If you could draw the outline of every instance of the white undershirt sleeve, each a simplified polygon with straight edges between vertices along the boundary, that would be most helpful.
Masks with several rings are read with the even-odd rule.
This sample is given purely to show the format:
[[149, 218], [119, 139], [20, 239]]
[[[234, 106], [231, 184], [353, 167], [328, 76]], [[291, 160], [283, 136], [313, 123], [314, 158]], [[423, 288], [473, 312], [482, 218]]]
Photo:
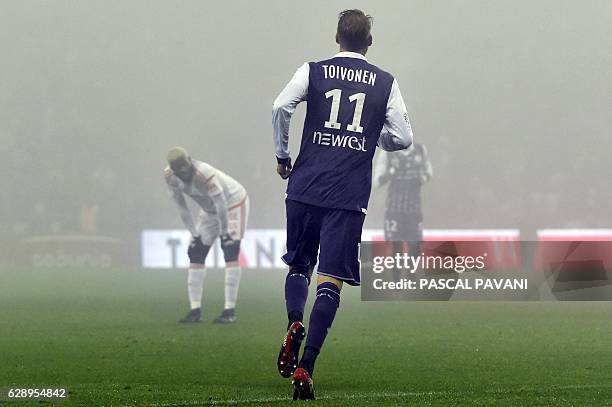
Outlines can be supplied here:
[[289, 130], [291, 117], [295, 111], [297, 105], [306, 99], [309, 83], [309, 64], [305, 63], [296, 71], [293, 77], [277, 97], [274, 102], [272, 112], [273, 138], [275, 146], [275, 153], [278, 158], [287, 158], [290, 156], [289, 145]]
[[388, 101], [386, 115], [386, 119], [378, 142], [378, 146], [387, 151], [394, 151], [408, 148], [413, 143], [413, 136], [409, 117], [397, 82], [394, 78]]

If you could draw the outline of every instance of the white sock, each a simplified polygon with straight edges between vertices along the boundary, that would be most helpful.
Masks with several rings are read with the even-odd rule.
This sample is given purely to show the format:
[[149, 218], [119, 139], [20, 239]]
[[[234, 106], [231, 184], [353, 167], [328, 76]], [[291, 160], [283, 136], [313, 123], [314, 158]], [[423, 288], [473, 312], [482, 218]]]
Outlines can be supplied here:
[[202, 290], [205, 277], [205, 268], [200, 268], [196, 269], [190, 268], [188, 271], [188, 292], [190, 303], [191, 309], [201, 308]]
[[238, 295], [238, 292], [241, 275], [241, 268], [236, 266], [226, 267], [225, 274], [225, 309], [232, 309], [236, 307], [236, 303]]

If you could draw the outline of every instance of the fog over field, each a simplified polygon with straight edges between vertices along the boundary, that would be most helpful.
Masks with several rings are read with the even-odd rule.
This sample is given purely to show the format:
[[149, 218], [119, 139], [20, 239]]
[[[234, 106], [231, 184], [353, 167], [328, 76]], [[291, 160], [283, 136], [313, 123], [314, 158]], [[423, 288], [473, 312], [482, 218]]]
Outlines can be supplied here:
[[[250, 405], [287, 406], [297, 385], [298, 395], [310, 387], [302, 368], [293, 377], [292, 366], [310, 369], [319, 406], [474, 405], [602, 406], [612, 401], [612, 131], [612, 0], [507, 0], [311, 1], [261, 0], [0, 0], [0, 400], [57, 401], [33, 391], [58, 389], [70, 396], [61, 406], [141, 406]], [[386, 187], [373, 189], [360, 245], [356, 244], [362, 215], [294, 206], [287, 246], [284, 182], [277, 173], [272, 124], [272, 102], [303, 63], [329, 59], [340, 50], [335, 39], [339, 11], [358, 8], [373, 16], [373, 44], [367, 54], [369, 62], [394, 75], [399, 84], [417, 142], [425, 145], [434, 172], [431, 178], [422, 152], [390, 162], [385, 178], [411, 187], [390, 200], [385, 220]], [[168, 152], [174, 145], [186, 148], [194, 159], [208, 163], [237, 179], [247, 189], [250, 201], [237, 186], [227, 206], [205, 219], [203, 227], [192, 227], [183, 206], [184, 225], [163, 176]], [[379, 120], [367, 111], [380, 96], [341, 84], [320, 93], [331, 95], [329, 120], [319, 122], [355, 149], [357, 131]], [[297, 159], [306, 104], [300, 104], [290, 128], [291, 158]], [[207, 167], [200, 167], [196, 188], [212, 190]], [[313, 127], [320, 148], [341, 149], [329, 143], [330, 135]], [[413, 192], [421, 188], [424, 225]], [[211, 213], [224, 203], [201, 200]], [[184, 163], [182, 150], [175, 149], [173, 163]], [[344, 61], [337, 67], [357, 69], [358, 63]], [[358, 148], [375, 148], [368, 136]], [[352, 123], [343, 118], [350, 100]], [[316, 263], [318, 276], [305, 274]], [[250, 203], [246, 234], [241, 234]], [[317, 237], [323, 246], [316, 259]], [[315, 374], [311, 369], [320, 349]]]
[[[425, 228], [520, 228], [528, 237], [538, 227], [610, 227], [612, 222], [610, 106], [612, 101], [612, 3], [605, 1], [489, 1], [331, 2], [319, 0], [305, 3], [232, 1], [205, 2], [195, 1], [3, 1], [0, 5], [0, 170], [4, 179], [0, 194], [1, 236], [7, 240], [33, 235], [81, 233], [89, 210], [97, 213], [96, 233], [131, 238], [145, 228], [183, 227], [166, 192], [162, 174], [167, 150], [176, 144], [186, 147], [194, 157], [218, 167], [241, 181], [251, 195], [251, 228], [284, 227], [284, 182], [276, 175], [271, 125], [271, 105], [275, 97], [302, 62], [327, 58], [337, 52], [334, 36], [338, 11], [358, 6], [374, 16], [374, 43], [368, 55], [369, 61], [393, 73], [399, 82], [413, 125], [416, 140], [428, 146], [435, 177], [424, 189]], [[384, 191], [374, 190], [366, 227], [382, 227]], [[296, 158], [305, 106], [299, 106], [291, 130], [292, 156]]]

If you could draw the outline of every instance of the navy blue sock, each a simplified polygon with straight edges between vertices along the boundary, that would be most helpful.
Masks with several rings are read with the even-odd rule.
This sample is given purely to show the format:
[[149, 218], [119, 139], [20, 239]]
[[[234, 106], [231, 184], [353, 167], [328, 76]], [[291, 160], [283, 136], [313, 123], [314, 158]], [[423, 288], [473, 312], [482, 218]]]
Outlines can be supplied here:
[[311, 374], [314, 369], [314, 360], [322, 347], [325, 339], [334, 319], [337, 310], [340, 304], [340, 290], [333, 282], [325, 282], [317, 286], [316, 299], [310, 317], [307, 337], [306, 339], [305, 350], [309, 350], [309, 352], [305, 352], [300, 365], [308, 370]]
[[305, 346], [303, 355], [299, 364], [299, 367], [305, 368], [309, 373], [312, 378], [314, 371], [314, 367], [316, 359], [319, 353], [319, 350], [308, 346]]
[[285, 283], [285, 299], [289, 325], [296, 321], [302, 321], [304, 309], [308, 293], [309, 279], [306, 274], [307, 269], [299, 270], [291, 268], [287, 276]]

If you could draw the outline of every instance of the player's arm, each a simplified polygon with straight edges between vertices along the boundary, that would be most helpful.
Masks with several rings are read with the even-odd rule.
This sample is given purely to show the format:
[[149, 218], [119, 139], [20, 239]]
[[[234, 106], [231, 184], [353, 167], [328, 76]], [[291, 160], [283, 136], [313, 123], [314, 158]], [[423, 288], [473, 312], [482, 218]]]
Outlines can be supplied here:
[[196, 237], [198, 234], [197, 230], [193, 221], [192, 215], [187, 205], [183, 194], [181, 190], [168, 185], [168, 191], [176, 205], [180, 215], [182, 221], [185, 226], [191, 233], [192, 237]]
[[306, 99], [309, 82], [309, 64], [306, 63], [298, 69], [289, 82], [277, 97], [274, 102], [272, 112], [273, 138], [275, 146], [275, 152], [277, 160], [277, 171], [283, 179], [288, 178], [291, 170], [291, 161], [289, 147], [289, 130], [291, 118], [298, 104]]
[[397, 81], [394, 79], [388, 101], [386, 112], [386, 117], [382, 132], [378, 141], [378, 146], [387, 151], [394, 151], [409, 148], [413, 141], [413, 136], [410, 122], [402, 96]]
[[433, 169], [431, 163], [428, 156], [426, 147], [423, 145], [421, 145], [422, 149], [423, 163], [423, 170], [421, 176], [423, 183], [427, 182], [432, 178], [433, 174]]
[[382, 186], [387, 183], [390, 179], [390, 175], [388, 169], [388, 153], [378, 151], [376, 157], [374, 164], [373, 173], [373, 187], [378, 188]]
[[228, 227], [228, 203], [226, 199], [221, 186], [216, 177], [209, 179], [207, 185], [209, 195], [213, 201], [215, 206], [220, 225], [220, 236], [221, 246], [224, 251], [230, 246], [235, 246], [240, 244], [240, 240], [232, 240], [229, 234]]
[[222, 238], [228, 235], [228, 203], [223, 192], [223, 189], [216, 176], [212, 176], [206, 183], [208, 193], [213, 202], [215, 206], [216, 212], [220, 222], [220, 234]]

